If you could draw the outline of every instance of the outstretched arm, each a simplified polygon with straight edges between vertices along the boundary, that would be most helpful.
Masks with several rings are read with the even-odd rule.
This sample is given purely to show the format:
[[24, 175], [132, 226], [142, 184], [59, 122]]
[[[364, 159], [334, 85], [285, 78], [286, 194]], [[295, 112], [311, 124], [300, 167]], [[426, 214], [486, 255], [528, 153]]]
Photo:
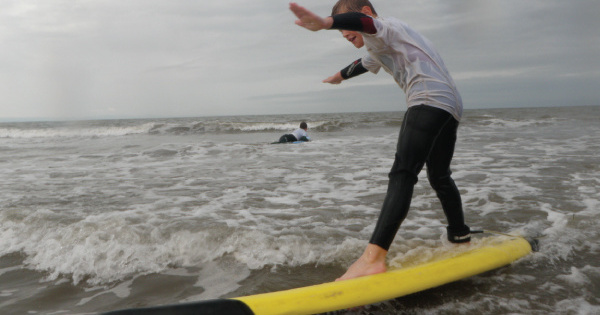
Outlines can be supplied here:
[[362, 64], [362, 58], [355, 61], [351, 64], [345, 68], [335, 74], [334, 75], [323, 80], [323, 83], [340, 84], [344, 80], [357, 76], [364, 73], [369, 72]]
[[337, 14], [332, 17], [333, 22], [330, 28], [333, 29], [343, 30], [356, 31], [368, 34], [376, 34], [377, 32], [374, 22], [372, 17], [362, 13], [358, 12], [346, 12], [348, 13]]
[[290, 10], [295, 14], [298, 19], [294, 22], [300, 26], [313, 31], [317, 31], [325, 29], [330, 29], [347, 30], [363, 32], [369, 34], [374, 34], [377, 32], [372, 17], [359, 12], [349, 12], [323, 18], [301, 6], [296, 3], [290, 3]]
[[[376, 29], [373, 22], [373, 18], [362, 13], [354, 12], [350, 12], [336, 15], [332, 17], [322, 18], [296, 3], [291, 2], [290, 9], [295, 15], [299, 19], [294, 22], [300, 26], [313, 31], [317, 31], [326, 29], [352, 30], [371, 34], [376, 34]], [[364, 73], [368, 71], [362, 64], [362, 59], [358, 59], [347, 67], [333, 75], [323, 80], [323, 83], [339, 84], [344, 80]]]
[[312, 31], [317, 31], [325, 29], [330, 29], [333, 23], [333, 18], [331, 17], [322, 18], [312, 12], [301, 6], [296, 3], [291, 2], [290, 5], [290, 10], [295, 14], [298, 19], [294, 22], [298, 25]]

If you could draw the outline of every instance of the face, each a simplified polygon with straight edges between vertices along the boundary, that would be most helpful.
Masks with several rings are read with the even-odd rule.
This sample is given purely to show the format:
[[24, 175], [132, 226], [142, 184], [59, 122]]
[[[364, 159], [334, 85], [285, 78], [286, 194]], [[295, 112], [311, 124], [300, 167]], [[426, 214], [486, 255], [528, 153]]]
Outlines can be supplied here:
[[354, 31], [342, 30], [341, 32], [344, 38], [348, 40], [350, 42], [357, 48], [362, 48], [364, 45], [363, 37], [361, 33]]

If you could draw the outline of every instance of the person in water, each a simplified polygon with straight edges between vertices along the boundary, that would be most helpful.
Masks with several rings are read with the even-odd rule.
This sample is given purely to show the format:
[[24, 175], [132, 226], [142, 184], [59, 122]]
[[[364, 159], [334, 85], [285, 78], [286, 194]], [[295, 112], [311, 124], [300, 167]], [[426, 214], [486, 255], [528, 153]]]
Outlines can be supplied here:
[[369, 242], [363, 253], [338, 280], [344, 280], [386, 271], [385, 259], [391, 244], [410, 207], [414, 186], [422, 169], [426, 164], [428, 179], [439, 199], [448, 222], [447, 237], [451, 243], [470, 242], [470, 229], [465, 223], [460, 194], [451, 176], [450, 166], [457, 137], [457, 130], [462, 113], [462, 100], [454, 82], [440, 56], [429, 41], [402, 21], [394, 18], [380, 18], [369, 0], [339, 0], [333, 7], [331, 16], [321, 17], [295, 3], [290, 3], [290, 9], [297, 16], [296, 24], [312, 31], [333, 29], [341, 31], [341, 35], [357, 48], [366, 47], [368, 54], [323, 81], [324, 83], [337, 84], [368, 71], [376, 73], [382, 68], [391, 75], [406, 95], [407, 110], [400, 131], [393, 165], [390, 172], [387, 191], [375, 229]]
[[298, 141], [310, 141], [310, 137], [309, 139], [307, 132], [308, 128], [306, 122], [301, 122], [299, 128], [294, 131], [290, 134], [285, 134], [279, 138], [279, 143], [293, 142]]

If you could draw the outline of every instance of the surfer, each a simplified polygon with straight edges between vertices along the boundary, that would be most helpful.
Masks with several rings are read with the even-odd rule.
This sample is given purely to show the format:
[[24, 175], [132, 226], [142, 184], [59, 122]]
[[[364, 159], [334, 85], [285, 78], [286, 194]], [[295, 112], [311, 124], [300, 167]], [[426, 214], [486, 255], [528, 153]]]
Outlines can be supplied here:
[[285, 134], [281, 136], [278, 142], [278, 143], [282, 143], [300, 141], [310, 141], [310, 138], [308, 137], [307, 130], [308, 130], [307, 123], [303, 121], [302, 123], [301, 121], [299, 128], [294, 131], [290, 134]]
[[451, 176], [450, 164], [454, 153], [458, 125], [462, 114], [462, 101], [456, 87], [441, 58], [430, 42], [402, 21], [394, 18], [380, 18], [369, 0], [339, 0], [333, 7], [331, 16], [323, 18], [295, 3], [290, 3], [290, 9], [297, 16], [296, 24], [312, 31], [331, 29], [340, 30], [343, 37], [349, 41], [357, 48], [367, 47], [368, 55], [355, 61], [345, 68], [324, 80], [324, 83], [336, 84], [369, 71], [376, 73], [382, 68], [391, 75], [405, 93], [408, 108], [405, 114], [398, 140], [394, 163], [389, 174], [388, 188], [376, 226], [369, 243], [363, 253], [338, 280], [344, 280], [386, 271], [385, 259], [390, 246], [409, 209], [417, 176], [426, 164], [428, 179], [441, 202], [443, 210], [448, 221], [447, 236], [450, 243], [470, 242], [470, 228], [465, 224], [460, 194]]

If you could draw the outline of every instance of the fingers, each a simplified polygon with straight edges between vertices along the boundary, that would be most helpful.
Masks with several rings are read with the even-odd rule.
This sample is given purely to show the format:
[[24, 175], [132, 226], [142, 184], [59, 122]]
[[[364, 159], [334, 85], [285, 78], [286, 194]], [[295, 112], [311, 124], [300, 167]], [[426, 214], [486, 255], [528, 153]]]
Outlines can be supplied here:
[[291, 2], [293, 3], [290, 3], [290, 10], [300, 19], [309, 12], [309, 11], [295, 3]]
[[299, 19], [295, 21], [295, 24], [313, 31], [317, 31], [324, 28], [323, 24], [323, 20], [318, 16], [310, 11], [299, 5], [295, 3], [290, 3], [290, 9], [295, 15]]
[[323, 80], [322, 83], [327, 83], [336, 85], [341, 83], [341, 81], [336, 79], [337, 78], [331, 77], [328, 78]]
[[337, 73], [327, 78], [322, 81], [323, 83], [338, 84], [342, 83], [342, 82], [344, 79], [341, 75], [340, 71], [339, 73], [338, 71]]

